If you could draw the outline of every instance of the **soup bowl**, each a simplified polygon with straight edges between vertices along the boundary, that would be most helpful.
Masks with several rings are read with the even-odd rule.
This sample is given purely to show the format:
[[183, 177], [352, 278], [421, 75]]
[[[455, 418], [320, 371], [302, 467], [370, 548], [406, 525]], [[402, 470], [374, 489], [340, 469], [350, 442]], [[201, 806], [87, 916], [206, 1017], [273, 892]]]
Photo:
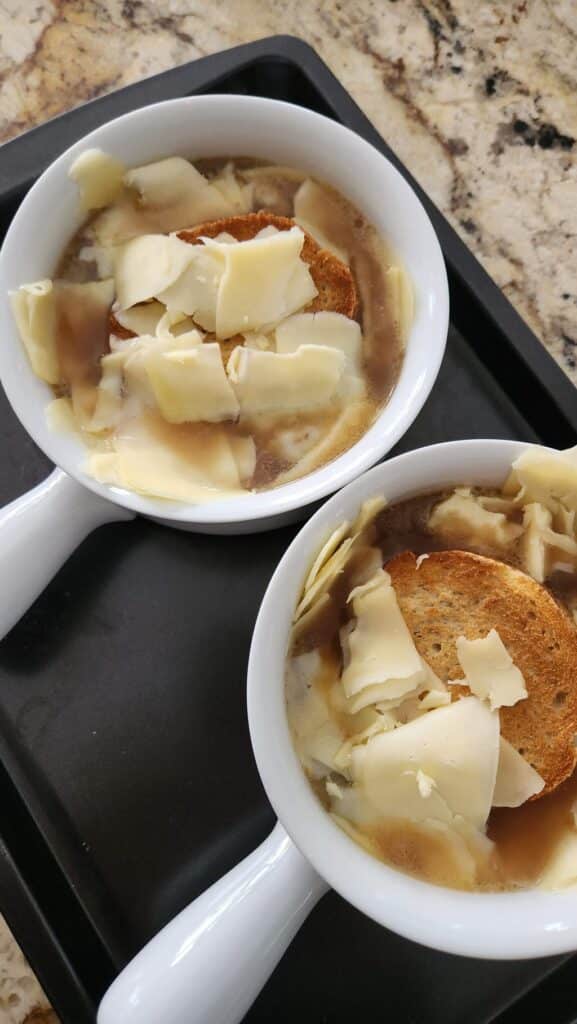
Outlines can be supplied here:
[[487, 959], [524, 959], [561, 953], [577, 948], [577, 891], [547, 892], [536, 889], [501, 893], [462, 892], [435, 885], [404, 874], [373, 857], [341, 831], [321, 805], [308, 782], [292, 745], [285, 705], [284, 668], [293, 613], [307, 570], [326, 537], [345, 520], [353, 521], [363, 501], [382, 494], [392, 503], [461, 484], [495, 487], [503, 485], [513, 460], [528, 446], [516, 441], [473, 440], [440, 444], [401, 455], [369, 471], [327, 502], [306, 524], [284, 555], [265, 593], [253, 634], [248, 673], [248, 714], [252, 744], [261, 779], [279, 822], [262, 846], [183, 911], [137, 956], [113, 984], [101, 1005], [98, 1024], [152, 1024], [160, 1020], [176, 1024], [233, 1024], [241, 1019], [310, 910], [329, 886], [370, 918], [406, 938], [446, 952]]
[[[218, 533], [244, 533], [265, 530], [302, 517], [306, 508], [349, 482], [385, 455], [413, 422], [435, 381], [444, 352], [448, 323], [448, 288], [442, 253], [428, 217], [416, 195], [395, 168], [377, 150], [348, 129], [309, 110], [278, 101], [250, 97], [214, 95], [173, 100], [131, 112], [95, 130], [60, 156], [31, 188], [15, 216], [0, 252], [0, 378], [14, 411], [35, 442], [59, 469], [42, 485], [4, 510], [0, 517], [0, 563], [16, 582], [8, 608], [0, 609], [0, 637], [16, 621], [83, 536], [99, 524], [140, 514], [181, 529]], [[178, 154], [192, 159], [243, 155], [295, 166], [331, 184], [357, 206], [386, 238], [410, 275], [415, 293], [415, 313], [398, 382], [389, 401], [362, 438], [339, 457], [299, 480], [259, 493], [196, 505], [158, 500], [95, 481], [84, 470], [86, 450], [79, 437], [49, 430], [44, 409], [53, 396], [49, 387], [32, 373], [13, 318], [7, 293], [23, 284], [52, 276], [67, 243], [82, 222], [77, 190], [67, 174], [76, 157], [89, 147], [98, 147], [131, 166]]]

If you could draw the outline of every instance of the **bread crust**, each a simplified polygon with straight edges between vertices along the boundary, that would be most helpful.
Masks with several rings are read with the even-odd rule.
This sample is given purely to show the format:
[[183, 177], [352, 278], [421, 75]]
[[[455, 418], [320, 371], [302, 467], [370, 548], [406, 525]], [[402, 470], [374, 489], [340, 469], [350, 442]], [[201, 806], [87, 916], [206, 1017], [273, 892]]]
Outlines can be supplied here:
[[[330, 311], [340, 313], [352, 319], [357, 317], [359, 304], [356, 286], [350, 269], [332, 253], [320, 247], [310, 234], [302, 229], [305, 238], [301, 255], [303, 260], [309, 264], [310, 272], [318, 292], [314, 300], [305, 308], [306, 312]], [[263, 211], [205, 222], [195, 227], [178, 232], [178, 238], [190, 244], [201, 244], [202, 237], [213, 238], [224, 232], [231, 234], [238, 242], [252, 239], [259, 231], [268, 226], [272, 226], [282, 231], [298, 226], [294, 220]], [[134, 332], [122, 326], [111, 311], [109, 318], [110, 333], [121, 339], [128, 339], [137, 336]], [[244, 340], [238, 335], [222, 344], [224, 357], [228, 358], [232, 349]]]
[[[536, 799], [553, 790], [574, 771], [577, 760], [574, 738], [577, 731], [577, 627], [567, 611], [546, 588], [519, 570], [499, 561], [466, 551], [449, 550], [430, 553], [417, 567], [416, 555], [408, 551], [391, 559], [385, 567], [390, 574], [400, 607], [420, 654], [443, 680], [463, 679], [463, 672], [457, 657], [456, 640], [461, 634], [470, 639], [482, 638], [494, 627], [525, 678], [529, 698], [500, 709], [502, 735], [529, 761], [545, 780], [546, 785]], [[455, 696], [469, 692], [466, 686], [452, 688]]]

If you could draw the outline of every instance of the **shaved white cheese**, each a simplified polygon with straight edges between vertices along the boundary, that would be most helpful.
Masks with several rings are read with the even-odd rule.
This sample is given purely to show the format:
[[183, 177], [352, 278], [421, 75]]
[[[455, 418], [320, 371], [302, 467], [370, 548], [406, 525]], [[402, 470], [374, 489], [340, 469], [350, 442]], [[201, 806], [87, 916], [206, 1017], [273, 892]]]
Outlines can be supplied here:
[[100, 481], [149, 496], [190, 503], [203, 503], [242, 494], [237, 465], [225, 431], [217, 426], [200, 425], [196, 439], [191, 436], [189, 450], [184, 457], [148, 433], [142, 424], [139, 429], [136, 424], [129, 431], [110, 439], [111, 452], [90, 454], [86, 471]]
[[391, 712], [378, 712], [372, 708], [365, 708], [360, 714], [370, 710], [374, 716], [371, 721], [365, 728], [360, 730], [346, 740], [335, 755], [334, 762], [339, 770], [348, 769], [352, 761], [352, 752], [355, 747], [363, 744], [374, 735], [392, 730], [398, 724], [395, 715]]
[[247, 436], [231, 435], [229, 439], [232, 450], [237, 464], [240, 480], [244, 486], [251, 481], [255, 471], [256, 465], [256, 448], [254, 440], [251, 436]]
[[274, 351], [274, 344], [271, 337], [260, 333], [251, 332], [243, 334], [244, 344], [246, 348], [264, 351]]
[[[461, 815], [479, 829], [484, 828], [492, 805], [499, 753], [499, 716], [475, 697], [468, 697], [433, 711], [391, 732], [382, 733], [370, 739], [366, 745], [352, 751], [352, 772], [354, 781], [362, 790], [371, 804], [385, 817], [407, 817], [417, 820], [436, 818], [442, 821], [450, 821], [453, 815]], [[418, 770], [432, 780], [430, 796], [423, 798], [417, 780]]]
[[254, 187], [252, 183], [242, 184], [236, 178], [232, 162], [228, 162], [218, 175], [213, 178], [210, 183], [223, 197], [227, 203], [233, 215], [251, 212], [252, 207]]
[[337, 577], [344, 569], [350, 556], [350, 550], [356, 538], [352, 537], [346, 537], [317, 573], [316, 578], [304, 593], [295, 611], [294, 621], [297, 621], [317, 600], [320, 596], [328, 590]]
[[387, 696], [393, 698], [413, 688], [425, 675], [423, 664], [401, 612], [388, 574], [381, 569], [369, 582], [353, 590], [348, 599], [352, 604], [357, 623], [349, 638], [350, 662], [343, 674], [342, 683], [347, 697], [352, 697], [367, 687], [387, 684]]
[[270, 412], [281, 413], [305, 411], [325, 405], [334, 397], [344, 370], [344, 357], [341, 352], [321, 346], [308, 345], [303, 346], [293, 353], [283, 355], [272, 352], [252, 350], [239, 346], [234, 349], [227, 364], [227, 372], [235, 391], [243, 414], [248, 415]]
[[178, 348], [184, 348], [188, 345], [195, 346], [202, 343], [203, 339], [202, 335], [195, 326], [191, 318], [181, 313], [177, 313], [165, 311], [157, 323], [155, 332], [157, 339], [167, 340], [171, 341], [178, 337]]
[[165, 312], [165, 308], [160, 302], [152, 301], [141, 305], [135, 305], [128, 309], [116, 311], [114, 315], [119, 324], [127, 330], [134, 332], [135, 335], [154, 335], [158, 324]]
[[315, 768], [312, 762], [318, 763], [314, 773], [318, 776], [318, 765], [328, 770], [336, 770], [335, 757], [345, 738], [341, 730], [331, 714], [327, 703], [317, 684], [323, 667], [317, 652], [311, 652], [290, 659], [286, 669], [287, 705], [289, 721], [299, 757], [308, 769]]
[[306, 578], [303, 588], [303, 594], [311, 587], [317, 577], [320, 570], [337, 549], [341, 542], [349, 532], [350, 525], [348, 521], [344, 521], [340, 526], [333, 530], [322, 546], [310, 569], [309, 573]]
[[233, 203], [201, 174], [191, 163], [180, 157], [171, 157], [154, 163], [132, 169], [125, 174], [124, 181], [127, 187], [138, 190], [141, 203], [148, 215], [152, 216], [159, 230], [167, 232], [185, 228], [202, 222], [229, 216], [237, 212]]
[[342, 351], [345, 357], [347, 372], [357, 374], [361, 373], [361, 353], [362, 337], [360, 325], [356, 321], [336, 312], [323, 311], [315, 313], [302, 313], [289, 317], [278, 325], [275, 330], [276, 351], [282, 353], [294, 351], [304, 344], [326, 345]]
[[425, 560], [429, 558], [429, 554], [425, 553], [419, 555], [416, 560], [416, 569], [419, 569], [421, 565]]
[[98, 278], [108, 278], [113, 276], [114, 272], [114, 268], [112, 256], [110, 249], [97, 245], [86, 245], [79, 250], [78, 259], [84, 262], [93, 263], [96, 267]]
[[297, 227], [265, 237], [232, 244], [224, 244], [208, 238], [204, 239], [205, 246], [213, 252], [224, 255], [224, 270], [219, 286], [216, 309], [216, 333], [219, 338], [231, 337], [236, 333], [260, 329], [265, 325], [277, 322], [304, 306], [316, 296], [317, 291], [307, 266], [299, 259], [304, 239], [302, 231]]
[[72, 164], [68, 172], [68, 177], [77, 184], [80, 192], [80, 202], [82, 210], [87, 211], [102, 208], [112, 203], [121, 194], [125, 169], [124, 164], [97, 148], [90, 148], [81, 153]]
[[434, 689], [425, 693], [425, 695], [421, 698], [420, 703], [422, 710], [426, 711], [445, 706], [451, 702], [451, 694], [446, 690]]
[[9, 293], [14, 317], [20, 337], [25, 349], [33, 371], [38, 377], [50, 384], [55, 385], [60, 381], [60, 370], [56, 342], [56, 309], [52, 281], [47, 279], [29, 284], [21, 285], [18, 290]]
[[466, 681], [472, 692], [482, 700], [488, 700], [492, 710], [505, 706], [512, 706], [528, 696], [524, 678], [520, 670], [514, 663], [498, 632], [494, 628], [484, 637], [469, 641], [463, 636], [458, 637], [456, 641], [457, 656], [466, 677]]
[[146, 234], [133, 239], [117, 248], [115, 252], [115, 279], [117, 303], [120, 309], [124, 309], [157, 296], [177, 280], [194, 258], [194, 247], [188, 245], [176, 237]]
[[527, 501], [539, 502], [547, 506], [557, 499], [569, 510], [577, 510], [577, 461], [573, 454], [574, 450], [559, 452], [536, 446], [527, 449], [513, 464], [513, 469], [517, 483], [525, 488]]
[[75, 433], [78, 429], [78, 425], [74, 415], [70, 399], [66, 397], [62, 397], [49, 402], [45, 409], [46, 422], [49, 429], [61, 433]]
[[95, 433], [113, 428], [120, 420], [123, 405], [122, 394], [124, 357], [124, 353], [113, 353], [103, 357], [100, 362], [101, 372], [101, 378], [97, 390], [96, 403], [92, 419], [85, 429]]
[[524, 507], [523, 518], [524, 531], [520, 544], [520, 551], [523, 561], [523, 567], [535, 580], [541, 583], [545, 580], [547, 568], [545, 535], [545, 531], [551, 527], [552, 515], [548, 508], [539, 503], [529, 503]]
[[213, 422], [237, 418], [239, 406], [224, 369], [219, 345], [215, 342], [196, 345], [189, 349], [174, 348], [168, 351], [159, 351], [155, 347], [146, 355], [145, 369], [161, 414], [169, 423], [176, 423], [200, 421]]
[[331, 238], [334, 231], [334, 225], [338, 224], [343, 215], [337, 199], [333, 197], [315, 181], [308, 179], [301, 184], [294, 197], [294, 218], [315, 240], [321, 247], [331, 252], [344, 263], [349, 264], [348, 255], [344, 248]]
[[98, 213], [87, 229], [87, 235], [103, 250], [113, 256], [110, 251], [112, 247], [122, 244], [141, 235], [153, 232], [157, 226], [144, 210], [135, 205], [131, 196], [122, 194], [114, 204]]
[[361, 506], [353, 526], [353, 532], [360, 533], [368, 528], [374, 521], [378, 515], [387, 506], [387, 499], [383, 496], [376, 496], [364, 501]]
[[[524, 506], [524, 533], [519, 544], [525, 570], [538, 582], [543, 582], [559, 561], [564, 571], [574, 571], [577, 566], [577, 539], [567, 533], [557, 533], [552, 528], [553, 514], [545, 504], [534, 502]], [[564, 510], [565, 515], [559, 515], [560, 504], [556, 503], [557, 518], [571, 525], [574, 512], [570, 513]]]
[[498, 766], [493, 802], [493, 806], [500, 807], [518, 807], [543, 789], [545, 782], [538, 772], [531, 766], [505, 738], [501, 735]]
[[193, 317], [207, 331], [215, 332], [217, 298], [224, 267], [224, 259], [219, 251], [208, 249], [205, 245], [189, 246], [192, 255], [188, 264], [178, 278], [168, 287], [158, 293], [157, 298], [171, 311], [180, 311]]
[[538, 883], [538, 888], [550, 891], [562, 890], [577, 885], [577, 834], [569, 831], [557, 844]]
[[392, 266], [385, 271], [385, 285], [393, 317], [398, 329], [400, 340], [405, 343], [414, 317], [414, 300], [413, 291], [410, 279], [402, 267]]
[[490, 511], [484, 508], [475, 496], [455, 493], [437, 505], [430, 516], [428, 526], [434, 532], [468, 545], [487, 545], [498, 548], [507, 548], [522, 532], [522, 527], [508, 521], [503, 513]]
[[323, 435], [321, 440], [305, 453], [299, 461], [288, 470], [277, 477], [277, 486], [289, 482], [294, 479], [305, 475], [332, 459], [349, 445], [351, 436], [358, 436], [367, 429], [373, 419], [374, 409], [369, 401], [352, 401], [348, 403], [343, 402], [342, 410], [327, 433]]
[[437, 787], [434, 779], [427, 775], [419, 768], [416, 773], [416, 780], [418, 789], [421, 796], [426, 799], [431, 795], [432, 791]]
[[[366, 686], [359, 692], [348, 699], [347, 706], [348, 713], [354, 714], [365, 708], [374, 705], [382, 712], [398, 709], [408, 700], [418, 696], [421, 691], [421, 675], [407, 677], [407, 679], [388, 680], [383, 683]], [[425, 665], [422, 661], [422, 677], [425, 677]], [[415, 683], [415, 677], [419, 680]]]

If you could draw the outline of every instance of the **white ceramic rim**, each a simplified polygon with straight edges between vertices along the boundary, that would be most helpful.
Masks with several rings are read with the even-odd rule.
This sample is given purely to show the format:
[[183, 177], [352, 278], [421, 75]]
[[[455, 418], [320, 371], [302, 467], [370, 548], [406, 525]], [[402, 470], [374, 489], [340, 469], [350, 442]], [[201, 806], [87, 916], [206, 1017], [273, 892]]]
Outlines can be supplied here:
[[418, 880], [377, 861], [341, 831], [322, 808], [309, 785], [292, 746], [285, 710], [283, 672], [287, 634], [296, 600], [307, 566], [327, 535], [345, 518], [350, 520], [364, 499], [382, 493], [395, 500], [459, 483], [500, 484], [513, 460], [528, 444], [518, 441], [472, 440], [445, 443], [403, 454], [371, 470], [327, 502], [302, 529], [280, 562], [264, 596], [253, 636], [248, 669], [248, 707], [250, 731], [256, 762], [267, 794], [278, 816], [302, 853], [337, 892], [368, 916], [406, 938], [451, 953], [490, 959], [524, 959], [563, 953], [577, 948], [577, 891], [550, 893], [536, 890], [491, 894], [457, 892]]
[[[333, 462], [299, 480], [267, 492], [199, 505], [186, 505], [146, 497], [100, 483], [82, 473], [61, 436], [52, 432], [31, 408], [21, 384], [27, 369], [17, 362], [11, 343], [0, 346], [0, 376], [12, 408], [31, 436], [53, 462], [93, 492], [134, 511], [159, 518], [197, 524], [248, 522], [280, 515], [316, 502], [340, 488], [382, 458], [407, 430], [422, 407], [436, 379], [445, 349], [449, 311], [448, 288], [442, 253], [432, 225], [417, 196], [391, 163], [367, 142], [347, 128], [316, 113], [284, 102], [253, 97], [211, 95], [173, 100], [132, 111], [94, 130], [55, 160], [28, 193], [9, 228], [0, 255], [0, 329], [19, 344], [7, 297], [7, 289], [25, 282], [21, 279], [15, 280], [11, 268], [18, 257], [26, 225], [50, 222], [45, 195], [57, 186], [62, 190], [74, 189], [65, 174], [77, 155], [90, 146], [99, 146], [121, 157], [123, 137], [150, 134], [151, 121], [179, 116], [191, 117], [203, 109], [215, 117], [232, 115], [239, 120], [257, 118], [259, 132], [285, 133], [297, 120], [314, 140], [319, 136], [339, 154], [344, 149], [364, 168], [378, 174], [389, 202], [410, 212], [416, 249], [427, 254], [429, 268], [427, 293], [416, 297], [419, 305], [419, 340], [414, 329], [410, 334], [401, 375], [389, 403], [363, 438]], [[147, 159], [152, 160], [161, 155], [152, 143]], [[50, 390], [42, 384], [47, 400], [52, 396]]]

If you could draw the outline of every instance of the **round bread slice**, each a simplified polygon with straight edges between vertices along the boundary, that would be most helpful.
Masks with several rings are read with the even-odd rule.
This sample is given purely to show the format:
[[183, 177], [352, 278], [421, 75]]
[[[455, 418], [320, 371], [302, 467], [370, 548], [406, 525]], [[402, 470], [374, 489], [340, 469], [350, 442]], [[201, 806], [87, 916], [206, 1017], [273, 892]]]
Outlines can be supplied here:
[[[406, 551], [388, 562], [385, 567], [390, 574], [400, 608], [419, 652], [441, 679], [446, 681], [463, 678], [463, 671], [457, 658], [456, 639], [463, 634], [468, 640], [483, 637], [493, 628], [497, 630], [511, 657], [524, 676], [529, 697], [512, 706], [500, 708], [502, 734], [542, 776], [546, 784], [537, 798], [553, 790], [574, 771], [577, 760], [574, 738], [577, 731], [577, 629], [571, 617], [546, 588], [519, 570], [499, 561], [465, 551], [449, 550], [432, 553], [417, 566], [416, 555]], [[468, 687], [454, 687], [456, 694], [468, 692]]]
[[[301, 257], [309, 266], [318, 294], [303, 311], [309, 312], [328, 311], [340, 313], [353, 320], [357, 317], [359, 306], [357, 290], [353, 276], [349, 268], [332, 253], [320, 247], [310, 234], [301, 228], [305, 237]], [[178, 237], [189, 244], [202, 244], [202, 237], [214, 238], [225, 232], [231, 235], [238, 241], [246, 241], [253, 238], [265, 227], [272, 226], [281, 232], [297, 226], [295, 220], [263, 211], [210, 221], [179, 232]], [[121, 338], [135, 337], [135, 333], [123, 327], [110, 313], [110, 332]], [[239, 336], [235, 336], [233, 347], [243, 341]]]
[[[340, 313], [351, 319], [356, 317], [358, 310], [358, 296], [353, 276], [349, 268], [331, 252], [320, 247], [310, 234], [301, 228], [305, 237], [301, 254], [303, 261], [309, 264], [310, 272], [318, 292], [317, 296], [306, 308], [306, 312], [330, 311]], [[273, 214], [266, 211], [239, 215], [210, 222], [179, 232], [177, 237], [192, 244], [199, 244], [203, 236], [213, 238], [224, 232], [230, 234], [238, 241], [248, 241], [265, 228], [271, 226], [280, 231], [288, 230], [297, 225], [293, 219]]]

